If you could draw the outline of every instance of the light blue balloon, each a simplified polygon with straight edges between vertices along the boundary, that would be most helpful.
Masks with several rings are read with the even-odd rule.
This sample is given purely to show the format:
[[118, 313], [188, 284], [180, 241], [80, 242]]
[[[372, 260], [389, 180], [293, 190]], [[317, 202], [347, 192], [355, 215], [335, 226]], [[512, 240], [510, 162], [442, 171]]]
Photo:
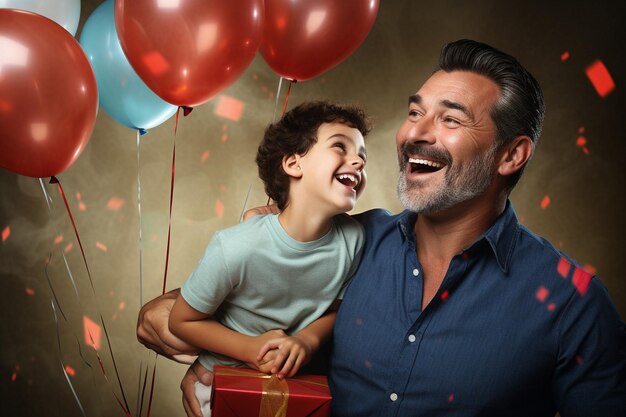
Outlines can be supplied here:
[[162, 124], [176, 112], [177, 107], [161, 99], [144, 83], [131, 66], [123, 52], [116, 32], [114, 14], [114, 0], [107, 0], [92, 13], [84, 25], [80, 38], [80, 42], [90, 61], [95, 74], [99, 92], [99, 98], [102, 108], [119, 123], [125, 126], [143, 131]]

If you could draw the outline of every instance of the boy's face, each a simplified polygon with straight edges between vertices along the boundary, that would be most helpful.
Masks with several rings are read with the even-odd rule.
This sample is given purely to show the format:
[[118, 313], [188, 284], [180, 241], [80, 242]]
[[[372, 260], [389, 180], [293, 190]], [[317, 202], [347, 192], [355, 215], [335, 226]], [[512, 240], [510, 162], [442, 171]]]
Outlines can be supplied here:
[[302, 171], [301, 184], [305, 189], [305, 193], [311, 200], [311, 204], [320, 204], [320, 209], [328, 209], [330, 214], [338, 214], [352, 210], [365, 185], [365, 176], [364, 169], [366, 161], [366, 151], [363, 136], [359, 130], [338, 122], [320, 124], [317, 133], [317, 141], [306, 154], [300, 157], [300, 167]]

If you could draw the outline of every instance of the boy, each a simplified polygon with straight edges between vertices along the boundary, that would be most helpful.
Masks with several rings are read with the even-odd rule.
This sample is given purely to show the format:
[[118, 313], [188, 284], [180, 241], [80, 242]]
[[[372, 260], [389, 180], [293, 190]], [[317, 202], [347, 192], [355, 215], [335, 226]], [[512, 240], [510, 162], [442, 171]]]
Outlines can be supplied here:
[[[364, 238], [362, 226], [343, 213], [352, 209], [365, 184], [364, 168], [366, 160], [364, 138], [371, 128], [365, 115], [360, 109], [321, 102], [311, 102], [299, 106], [286, 113], [280, 121], [268, 127], [258, 151], [256, 160], [266, 193], [276, 202], [281, 213], [256, 216], [238, 225], [216, 233], [196, 269], [182, 286], [181, 293], [172, 309], [169, 321], [170, 332], [187, 342], [204, 349], [199, 358], [200, 363], [210, 371], [215, 364], [252, 367], [263, 372], [277, 373], [279, 378], [293, 376], [330, 336], [340, 298], [358, 263]], [[206, 387], [199, 383], [195, 389], [205, 415], [210, 415]]]

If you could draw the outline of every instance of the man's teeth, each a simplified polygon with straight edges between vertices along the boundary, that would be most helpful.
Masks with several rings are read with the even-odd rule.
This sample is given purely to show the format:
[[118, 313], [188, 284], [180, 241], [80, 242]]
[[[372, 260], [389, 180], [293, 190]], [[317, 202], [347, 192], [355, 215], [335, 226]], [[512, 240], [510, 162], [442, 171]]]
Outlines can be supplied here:
[[429, 166], [436, 168], [442, 168], [444, 165], [437, 162], [432, 161], [424, 159], [420, 159], [410, 158], [408, 160], [409, 163], [426, 165]]

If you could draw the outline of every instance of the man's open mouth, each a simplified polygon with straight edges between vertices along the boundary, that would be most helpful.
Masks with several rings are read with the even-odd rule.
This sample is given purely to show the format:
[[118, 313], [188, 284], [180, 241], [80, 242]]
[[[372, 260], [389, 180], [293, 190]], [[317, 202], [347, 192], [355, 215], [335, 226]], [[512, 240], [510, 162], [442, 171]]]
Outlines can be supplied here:
[[438, 171], [443, 168], [445, 164], [431, 160], [425, 159], [414, 158], [408, 157], [409, 171], [411, 173], [432, 173]]

